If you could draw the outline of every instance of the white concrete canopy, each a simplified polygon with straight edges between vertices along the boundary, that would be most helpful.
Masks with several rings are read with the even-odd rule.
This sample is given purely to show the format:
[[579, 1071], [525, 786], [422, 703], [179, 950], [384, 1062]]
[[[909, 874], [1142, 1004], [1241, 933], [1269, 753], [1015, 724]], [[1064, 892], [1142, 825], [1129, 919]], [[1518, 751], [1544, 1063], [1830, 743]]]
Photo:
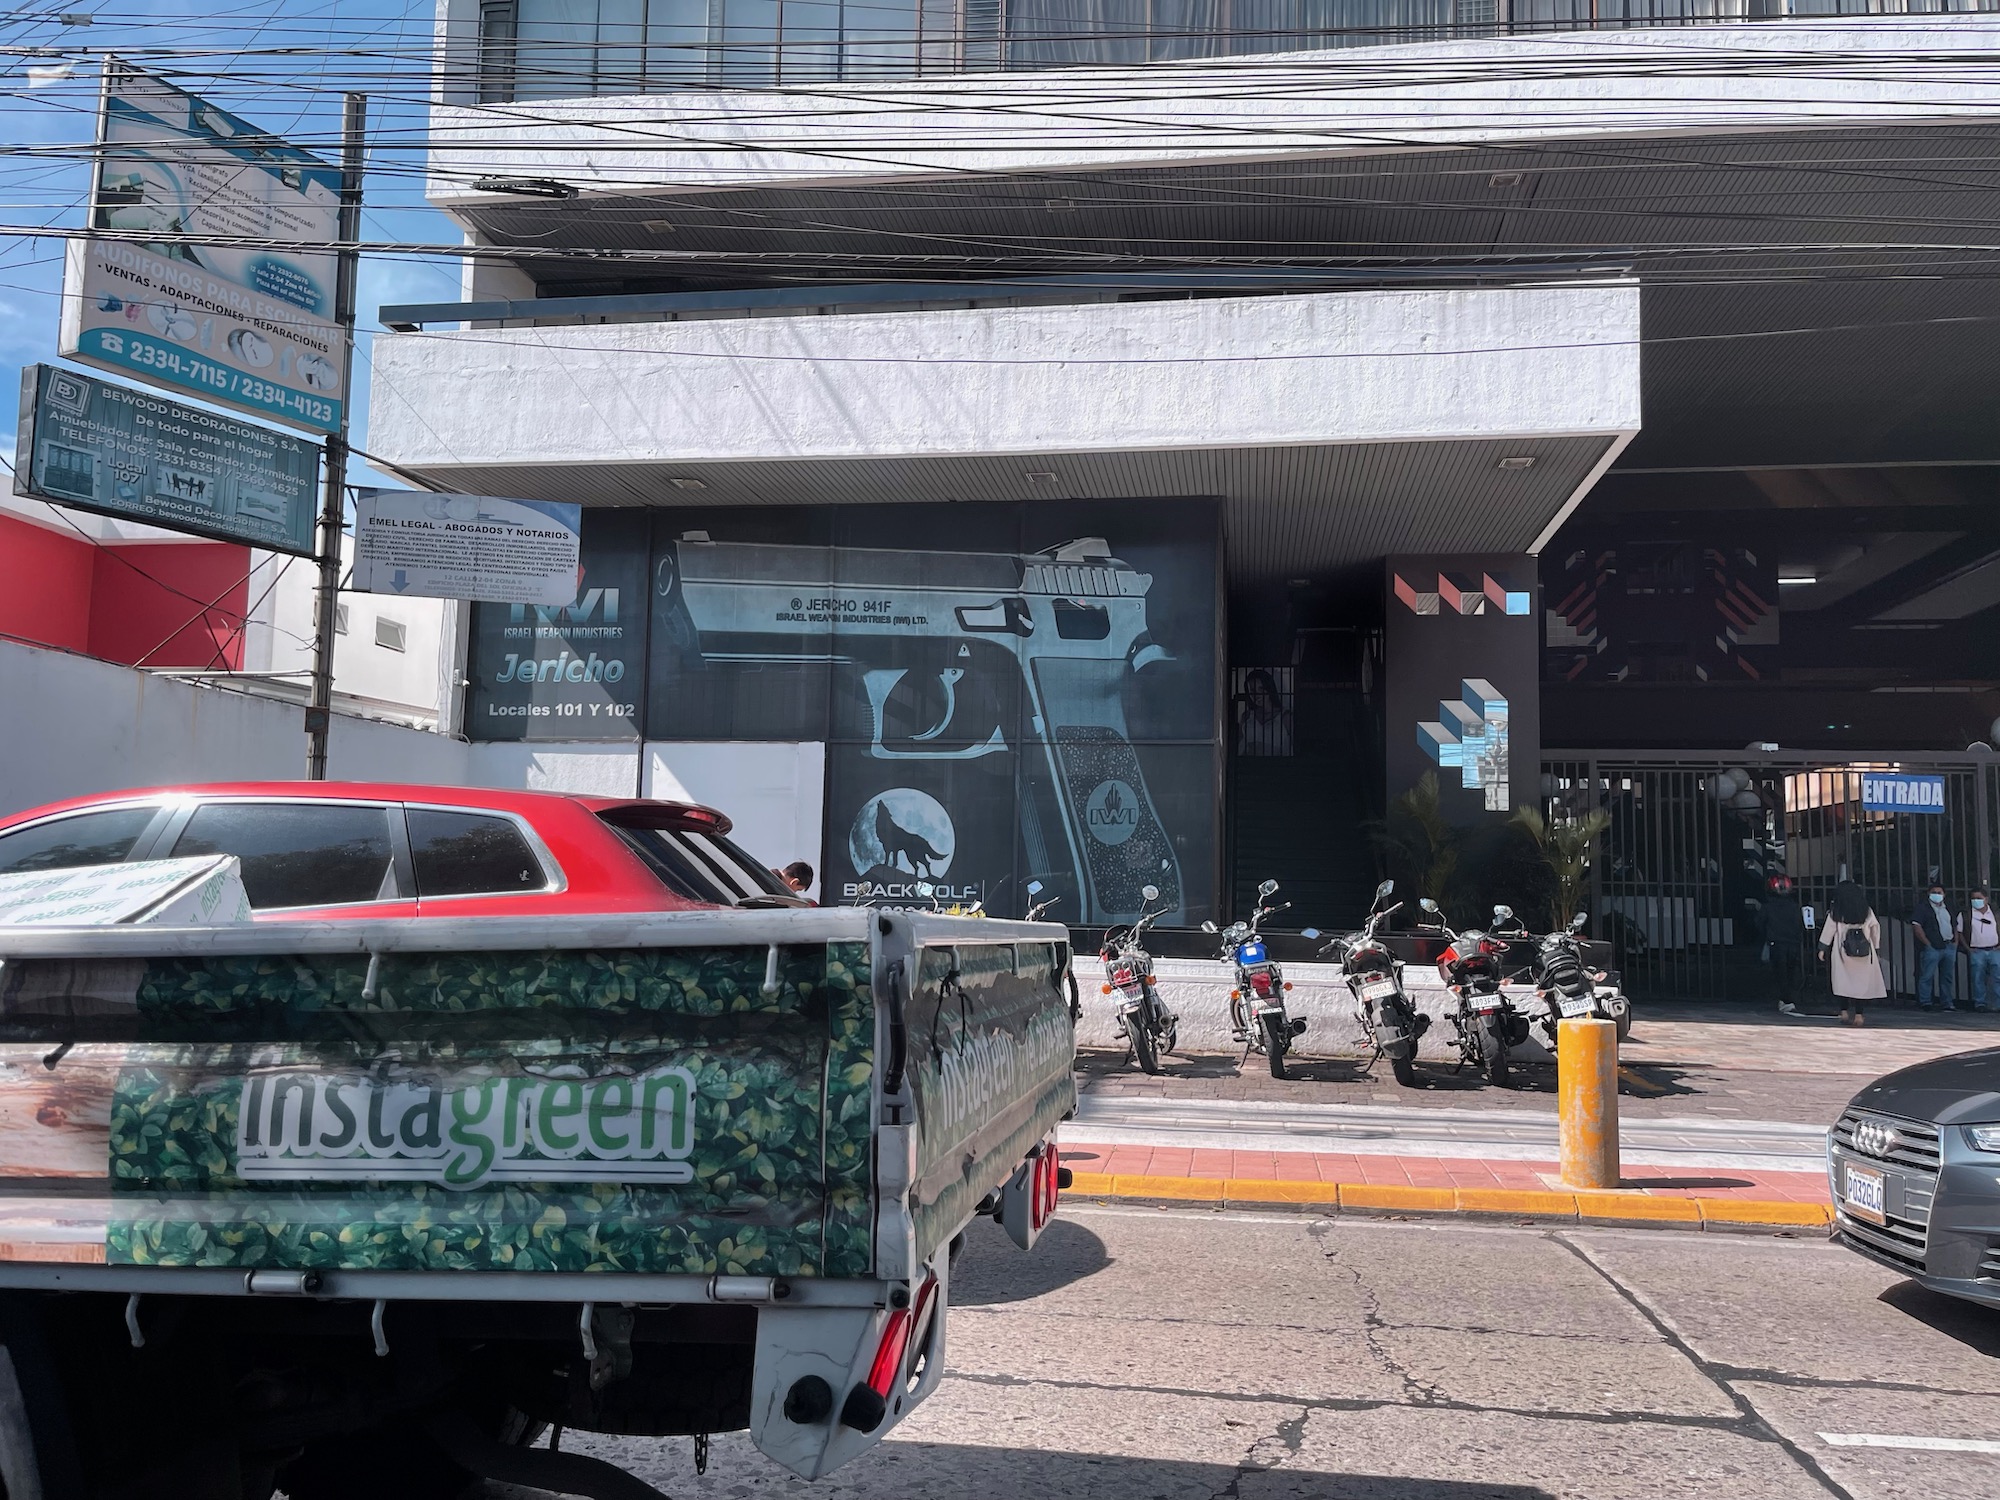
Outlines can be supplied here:
[[1639, 296], [1633, 283], [1471, 290], [1397, 291], [444, 332], [379, 337], [374, 346], [370, 455], [433, 486], [608, 504], [801, 503], [862, 499], [1051, 499], [1080, 494], [1218, 496], [1248, 510], [1285, 504], [1315, 515], [1324, 565], [1345, 564], [1405, 546], [1533, 548], [1639, 426]]

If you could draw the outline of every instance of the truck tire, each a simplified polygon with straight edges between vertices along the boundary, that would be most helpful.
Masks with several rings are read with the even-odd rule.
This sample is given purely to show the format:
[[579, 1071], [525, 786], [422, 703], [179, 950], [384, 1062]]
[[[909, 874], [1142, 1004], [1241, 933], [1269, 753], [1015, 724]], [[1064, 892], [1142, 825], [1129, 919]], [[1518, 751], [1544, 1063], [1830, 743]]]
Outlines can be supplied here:
[[1290, 1042], [1290, 1032], [1282, 1015], [1276, 1012], [1269, 1012], [1261, 1018], [1265, 1036], [1265, 1041], [1271, 1076], [1276, 1079], [1284, 1080], [1288, 1078], [1285, 1062], [1285, 1054]]
[[1491, 1083], [1497, 1087], [1507, 1087], [1509, 1079], [1509, 1062], [1505, 1018], [1497, 1013], [1481, 1020], [1478, 1035], [1483, 1070]]
[[1137, 1013], [1128, 1019], [1128, 1030], [1133, 1053], [1143, 1073], [1155, 1076], [1161, 1072], [1156, 1039], [1144, 1013]]

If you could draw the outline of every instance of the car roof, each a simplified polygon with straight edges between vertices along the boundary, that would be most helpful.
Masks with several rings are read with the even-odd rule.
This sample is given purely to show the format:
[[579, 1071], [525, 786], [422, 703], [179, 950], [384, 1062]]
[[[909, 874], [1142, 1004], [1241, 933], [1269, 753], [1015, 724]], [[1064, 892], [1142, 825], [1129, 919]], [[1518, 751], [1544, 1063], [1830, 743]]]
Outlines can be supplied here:
[[414, 802], [518, 813], [532, 818], [536, 810], [567, 803], [597, 814], [628, 812], [638, 821], [665, 814], [693, 812], [718, 833], [728, 833], [731, 823], [725, 814], [701, 804], [661, 799], [603, 797], [556, 791], [536, 791], [414, 783], [292, 780], [177, 784], [106, 792], [58, 801], [0, 818], [0, 827], [32, 817], [125, 802], [180, 798], [250, 797], [254, 798]]

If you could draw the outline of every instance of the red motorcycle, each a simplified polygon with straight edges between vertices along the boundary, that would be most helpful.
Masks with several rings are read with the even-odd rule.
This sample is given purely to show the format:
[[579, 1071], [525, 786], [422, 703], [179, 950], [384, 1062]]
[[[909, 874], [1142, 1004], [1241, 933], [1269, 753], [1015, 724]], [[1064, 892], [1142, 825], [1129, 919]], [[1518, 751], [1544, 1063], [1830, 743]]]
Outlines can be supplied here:
[[[1425, 897], [1418, 904], [1437, 920], [1431, 925], [1449, 940], [1438, 960], [1438, 973], [1458, 1003], [1447, 1015], [1461, 1059], [1459, 1069], [1469, 1065], [1482, 1072], [1496, 1087], [1508, 1084], [1510, 1048], [1528, 1040], [1529, 1020], [1515, 1011], [1501, 990], [1510, 948], [1506, 939], [1494, 933], [1475, 930], [1454, 931], [1443, 920], [1437, 903]], [[1513, 913], [1506, 907], [1495, 907], [1495, 925], [1512, 919]]]

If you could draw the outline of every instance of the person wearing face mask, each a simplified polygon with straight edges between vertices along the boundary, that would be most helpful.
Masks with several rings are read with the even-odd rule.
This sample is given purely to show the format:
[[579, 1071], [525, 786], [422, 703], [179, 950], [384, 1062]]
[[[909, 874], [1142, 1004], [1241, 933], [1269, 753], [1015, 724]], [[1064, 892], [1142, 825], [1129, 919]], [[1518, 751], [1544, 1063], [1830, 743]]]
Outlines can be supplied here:
[[1957, 950], [1955, 921], [1946, 903], [1946, 895], [1941, 882], [1933, 881], [1925, 898], [1918, 902], [1911, 919], [1918, 946], [1917, 1000], [1920, 1008], [1929, 1009], [1939, 1006], [1946, 1010], [1955, 1010], [1955, 985]]
[[1983, 888], [1976, 888], [1971, 892], [1968, 911], [1960, 918], [1959, 929], [1960, 941], [1968, 956], [1970, 993], [1973, 1009], [1977, 1011], [2000, 1011], [2000, 920], [1996, 920], [1988, 894]]

